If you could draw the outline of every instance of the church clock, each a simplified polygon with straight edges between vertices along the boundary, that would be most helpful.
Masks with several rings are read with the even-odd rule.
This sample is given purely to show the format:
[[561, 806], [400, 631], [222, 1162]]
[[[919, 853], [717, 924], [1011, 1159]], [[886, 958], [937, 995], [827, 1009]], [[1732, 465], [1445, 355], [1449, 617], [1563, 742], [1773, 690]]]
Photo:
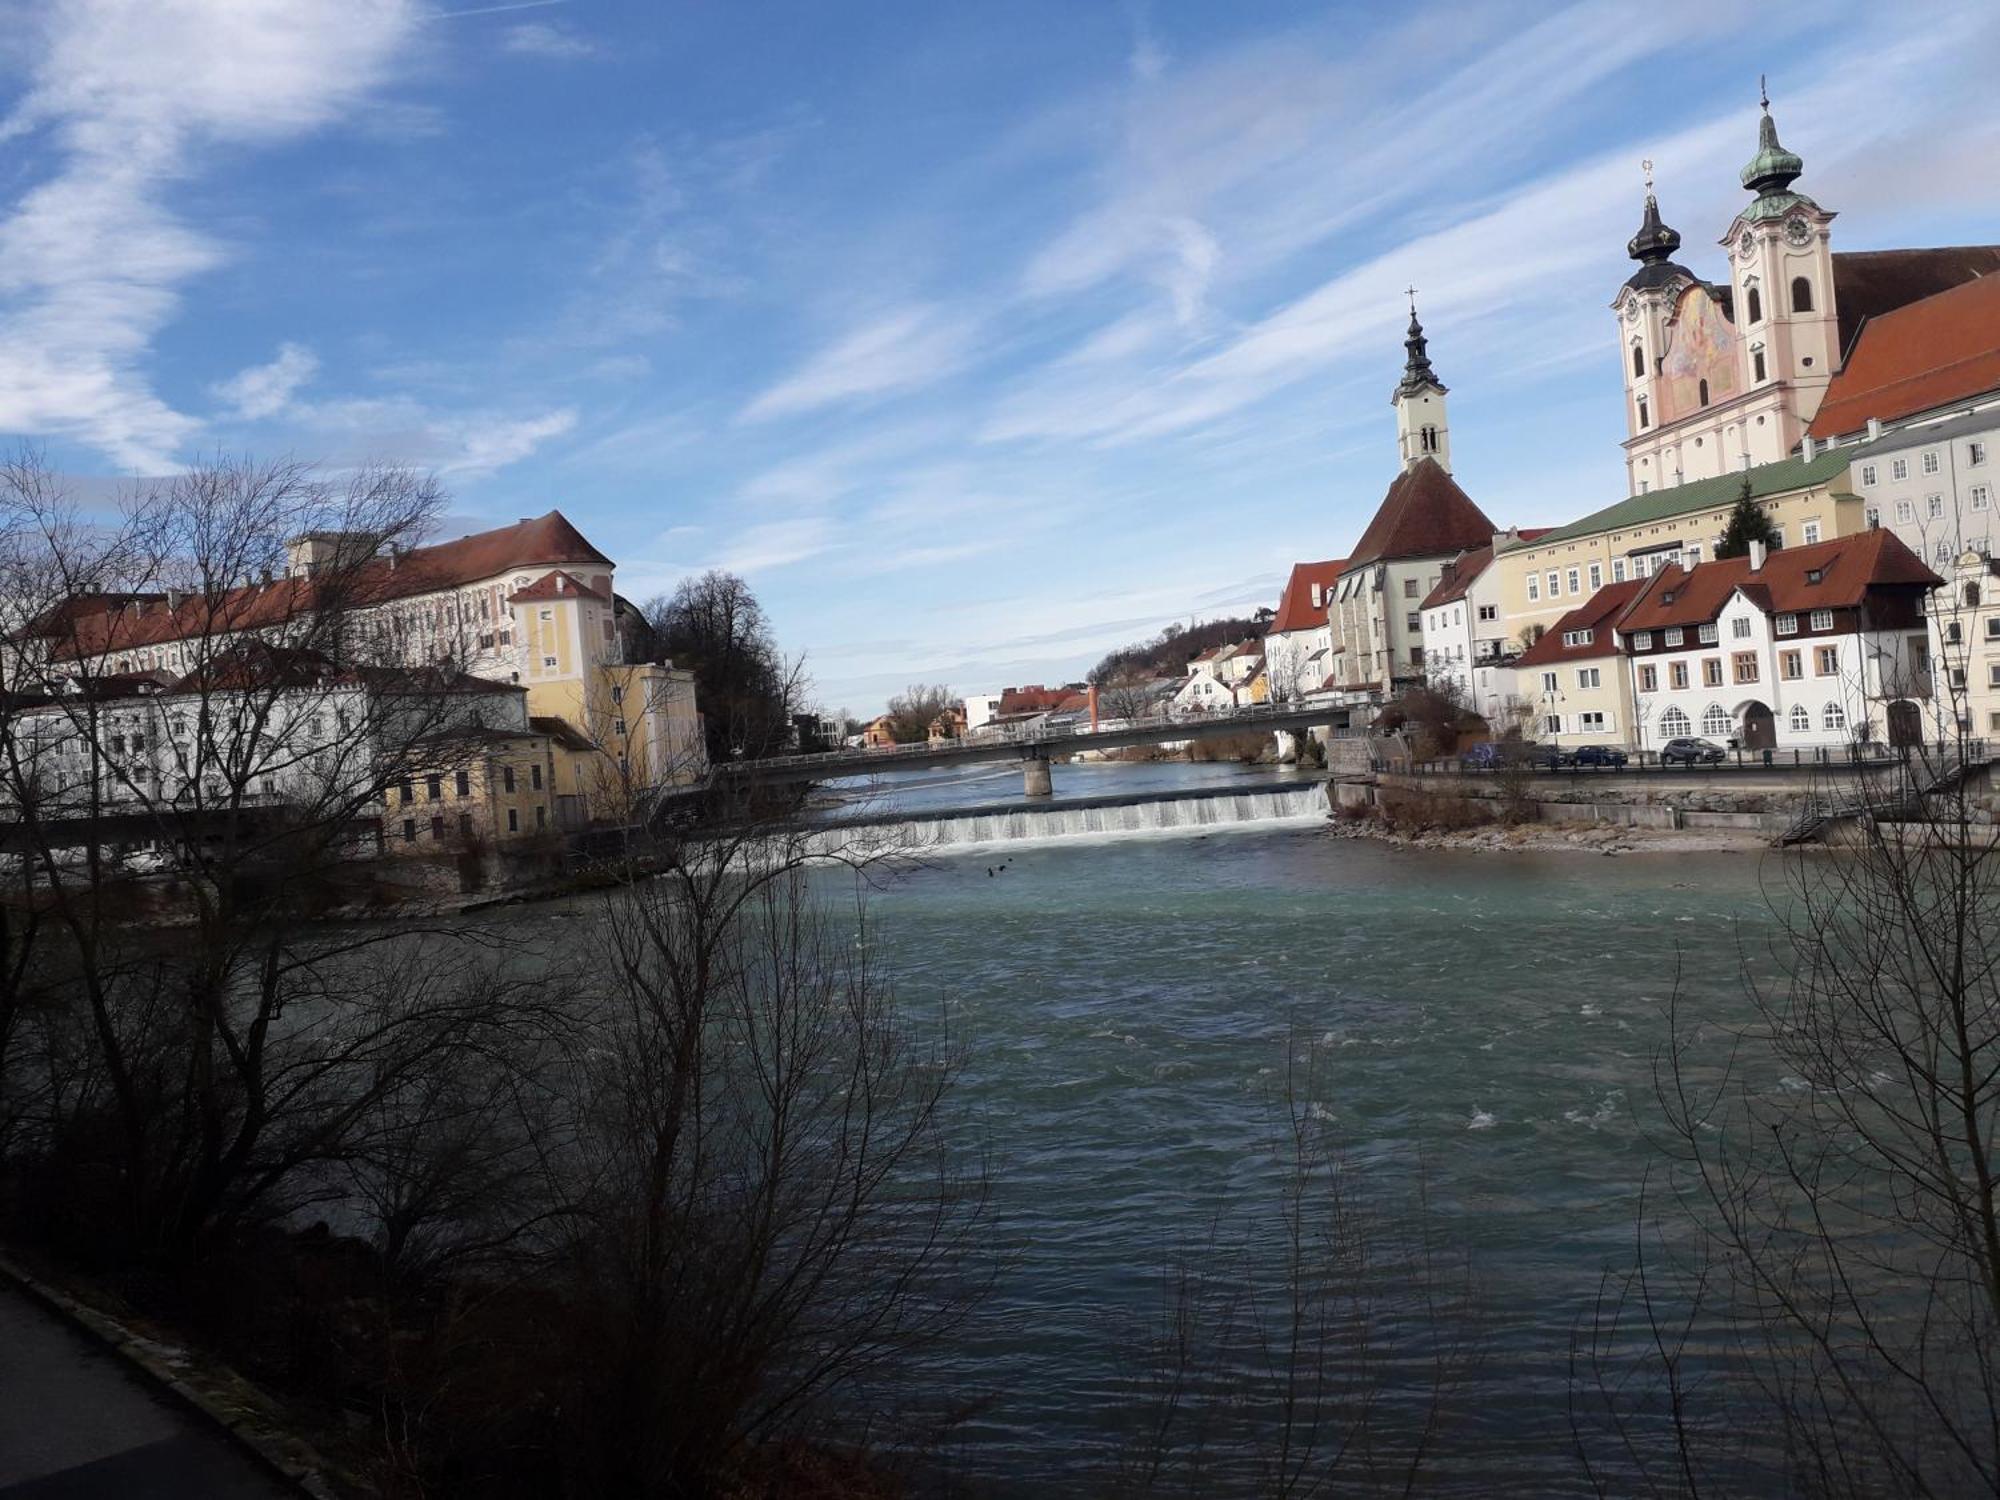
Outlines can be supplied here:
[[1809, 242], [1812, 236], [1811, 226], [1804, 217], [1795, 215], [1787, 218], [1785, 225], [1785, 233], [1787, 241], [1794, 246], [1803, 246]]

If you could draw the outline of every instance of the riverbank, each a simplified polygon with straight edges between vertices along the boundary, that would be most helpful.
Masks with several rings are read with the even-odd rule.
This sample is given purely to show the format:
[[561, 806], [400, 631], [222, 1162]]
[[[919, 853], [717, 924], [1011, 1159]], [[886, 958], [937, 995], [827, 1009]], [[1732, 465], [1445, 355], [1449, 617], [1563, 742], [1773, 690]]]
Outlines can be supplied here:
[[1374, 818], [1336, 817], [1329, 821], [1328, 833], [1337, 838], [1363, 840], [1414, 849], [1507, 853], [1573, 853], [1605, 855], [1758, 853], [1773, 846], [1767, 836], [1750, 830], [1649, 828], [1624, 825], [1596, 825], [1580, 828], [1549, 824], [1490, 825], [1457, 829], [1417, 829], [1396, 827]]

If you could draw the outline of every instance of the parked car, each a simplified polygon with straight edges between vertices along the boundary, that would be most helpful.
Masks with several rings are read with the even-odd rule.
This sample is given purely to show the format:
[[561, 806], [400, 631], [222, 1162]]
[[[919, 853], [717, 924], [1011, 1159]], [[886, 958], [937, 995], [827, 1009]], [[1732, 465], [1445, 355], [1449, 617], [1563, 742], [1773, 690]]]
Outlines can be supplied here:
[[1471, 746], [1459, 759], [1460, 768], [1464, 770], [1487, 771], [1499, 769], [1506, 761], [1506, 756], [1501, 745], [1493, 742], [1484, 742]]
[[1570, 763], [1579, 767], [1621, 768], [1627, 765], [1628, 757], [1625, 752], [1614, 747], [1595, 745], [1580, 747], [1570, 758]]
[[1689, 765], [1722, 763], [1728, 753], [1721, 747], [1708, 740], [1693, 738], [1674, 738], [1660, 750], [1659, 759], [1662, 765], [1684, 764]]
[[1558, 746], [1547, 744], [1529, 744], [1520, 747], [1520, 758], [1525, 764], [1542, 769], [1559, 769], [1571, 764], [1573, 760], [1571, 753], [1563, 750]]

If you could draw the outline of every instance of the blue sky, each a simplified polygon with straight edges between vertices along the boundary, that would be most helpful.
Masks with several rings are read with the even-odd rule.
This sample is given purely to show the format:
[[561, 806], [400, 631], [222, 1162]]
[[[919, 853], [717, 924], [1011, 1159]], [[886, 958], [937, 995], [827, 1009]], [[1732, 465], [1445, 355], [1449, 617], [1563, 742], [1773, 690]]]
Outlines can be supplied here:
[[38, 441], [75, 476], [155, 474], [214, 450], [425, 464], [443, 473], [467, 528], [560, 507], [619, 562], [621, 589], [641, 598], [708, 564], [746, 573], [830, 706], [869, 710], [910, 680], [977, 690], [1073, 676], [1109, 647], [1178, 619], [1271, 602], [1290, 561], [1342, 552], [1391, 479], [1404, 286], [1414, 281], [1450, 402], [1458, 478], [1499, 523], [1557, 522], [1622, 495], [1620, 368], [1610, 312], [1651, 156], [1665, 215], [1687, 238], [1683, 261], [1712, 276], [1755, 136], [1757, 73], [1768, 71], [1779, 125], [1845, 249], [2000, 240], [2000, 6], [1796, 4], [1350, 5], [814, 3], [434, 0], [0, 0], [0, 434]]

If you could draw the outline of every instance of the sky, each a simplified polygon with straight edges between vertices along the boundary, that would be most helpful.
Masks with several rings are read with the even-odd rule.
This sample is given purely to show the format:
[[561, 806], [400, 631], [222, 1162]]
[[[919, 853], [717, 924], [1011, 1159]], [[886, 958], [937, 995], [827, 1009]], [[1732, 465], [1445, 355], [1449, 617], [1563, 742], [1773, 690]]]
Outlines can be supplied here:
[[1107, 649], [1181, 621], [1272, 605], [1291, 562], [1343, 554], [1395, 473], [1393, 389], [1412, 283], [1449, 398], [1455, 476], [1497, 524], [1553, 524], [1622, 498], [1622, 382], [1611, 302], [1643, 204], [1642, 159], [1697, 274], [1724, 274], [1716, 241], [1745, 197], [1736, 174], [1755, 148], [1758, 74], [1842, 250], [2000, 240], [2000, 5], [1802, 3], [1260, 5], [1012, 0], [1007, 5], [633, 0], [0, 0], [0, 440], [35, 443], [78, 482], [161, 474], [214, 453], [408, 463], [441, 475], [460, 531], [560, 509], [618, 563], [619, 591], [640, 601], [709, 566], [745, 575], [828, 707], [868, 713], [908, 682], [946, 682], [962, 693], [1075, 678]]

